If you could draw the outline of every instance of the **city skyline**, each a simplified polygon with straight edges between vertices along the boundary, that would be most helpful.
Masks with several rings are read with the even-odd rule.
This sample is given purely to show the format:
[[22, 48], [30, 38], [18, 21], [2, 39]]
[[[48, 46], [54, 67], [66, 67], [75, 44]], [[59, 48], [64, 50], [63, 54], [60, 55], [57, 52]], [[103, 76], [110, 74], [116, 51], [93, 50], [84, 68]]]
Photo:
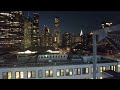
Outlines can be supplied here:
[[[111, 33], [120, 30], [119, 17], [119, 12], [96, 12], [88, 11], [90, 12], [76, 11], [77, 12], [69, 11], [49, 11], [31, 12], [29, 11], [24, 13], [24, 11], [0, 11], [0, 66], [1, 66], [0, 70], [1, 76], [0, 74], [0, 79], [106, 79], [108, 78], [119, 79], [120, 77], [118, 77], [120, 70], [120, 61], [118, 62], [120, 55], [120, 38], [119, 40], [120, 33]], [[117, 73], [118, 75], [112, 77], [112, 73]], [[88, 31], [98, 30], [92, 33]], [[109, 26], [111, 28], [105, 28]], [[110, 70], [111, 74], [108, 74]]]
[[[44, 27], [42, 26], [47, 25], [53, 33], [54, 29], [54, 18], [55, 16], [59, 17], [60, 23], [60, 31], [63, 32], [78, 33], [80, 33], [81, 29], [83, 30], [83, 33], [88, 32], [95, 30], [97, 30], [101, 28], [101, 23], [106, 20], [110, 20], [113, 24], [114, 25], [119, 24], [120, 22], [120, 12], [118, 11], [38, 11], [39, 13], [39, 30], [42, 31]], [[25, 15], [29, 15], [31, 18], [32, 14], [32, 11], [27, 11], [26, 10]]]

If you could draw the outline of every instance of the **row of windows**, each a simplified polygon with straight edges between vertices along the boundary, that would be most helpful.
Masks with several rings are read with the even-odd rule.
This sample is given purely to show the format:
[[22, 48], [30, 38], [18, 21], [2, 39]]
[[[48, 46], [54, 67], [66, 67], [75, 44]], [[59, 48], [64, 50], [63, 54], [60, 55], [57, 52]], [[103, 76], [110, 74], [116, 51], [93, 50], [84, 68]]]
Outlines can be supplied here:
[[107, 69], [111, 70], [116, 71], [116, 66], [109, 66], [109, 68]]
[[[65, 69], [65, 71], [64, 73], [64, 69], [57, 69], [56, 73], [57, 77], [64, 76], [64, 75], [68, 76], [72, 76], [73, 74], [76, 75], [81, 75], [81, 68], [73, 68], [75, 69], [69, 68], [71, 69]], [[24, 72], [22, 71], [16, 71], [15, 74], [15, 78], [18, 79], [23, 79], [24, 77]], [[12, 72], [4, 72], [2, 73], [3, 79], [11, 79], [12, 77]], [[27, 71], [27, 78], [36, 78], [36, 71]], [[53, 77], [53, 70], [52, 69], [50, 70], [45, 70], [45, 77]], [[89, 74], [89, 68], [88, 67], [86, 68], [82, 68], [82, 74]], [[38, 77], [41, 78], [43, 77], [43, 71], [42, 70], [38, 70]], [[106, 70], [106, 67], [105, 66], [101, 66], [100, 68], [100, 72], [102, 72]], [[114, 66], [109, 66], [109, 70], [114, 70], [117, 68]], [[93, 73], [93, 68], [91, 68], [91, 73]], [[98, 72], [98, 68], [96, 68], [97, 73]]]
[[[23, 79], [24, 77], [24, 72], [20, 71], [16, 71], [15, 74], [15, 78], [18, 79]], [[12, 77], [12, 72], [4, 72], [2, 73], [3, 79], [11, 79]], [[27, 71], [27, 78], [36, 78], [36, 72], [34, 71]], [[45, 77], [53, 77], [53, 70], [46, 70], [45, 73]], [[73, 69], [72, 68], [70, 69], [66, 69], [65, 71], [65, 75], [68, 76], [69, 76], [73, 75]], [[57, 77], [62, 76], [64, 76], [64, 69], [58, 69], [56, 73], [57, 75]], [[75, 68], [74, 71], [74, 75], [79, 75], [81, 74], [81, 68]], [[43, 77], [43, 74], [42, 70], [39, 70], [38, 73], [38, 77], [41, 78]], [[83, 68], [82, 71], [83, 69], [83, 74], [88, 74], [88, 68]]]
[[[110, 66], [109, 65], [108, 70], [111, 70], [116, 71], [116, 66]], [[106, 70], [106, 67], [105, 66], [101, 66], [100, 68], [100, 72], [102, 72]]]
[[[11, 79], [12, 77], [12, 72], [3, 72], [2, 74], [2, 78], [5, 79]], [[15, 78], [18, 79], [23, 79], [24, 77], [24, 72], [20, 71], [16, 71], [15, 74]], [[27, 74], [27, 78], [35, 78], [36, 76], [36, 72], [34, 71], [28, 71]]]
[[39, 55], [39, 58], [60, 58], [61, 57], [62, 58], [67, 56], [63, 55], [65, 56], [60, 55], [62, 56], [50, 56], [47, 55], [43, 56], [40, 57]]
[[100, 68], [100, 72], [102, 72], [106, 70], [106, 67], [105, 66], [101, 66]]

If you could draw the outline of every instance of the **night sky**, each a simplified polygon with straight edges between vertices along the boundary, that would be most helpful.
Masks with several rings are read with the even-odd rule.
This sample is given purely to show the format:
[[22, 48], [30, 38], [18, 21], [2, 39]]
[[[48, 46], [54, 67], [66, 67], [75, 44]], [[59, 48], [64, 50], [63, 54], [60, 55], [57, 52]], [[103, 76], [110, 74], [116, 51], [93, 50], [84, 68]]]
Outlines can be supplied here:
[[[59, 17], [60, 23], [60, 28], [61, 32], [65, 32], [80, 33], [80, 32], [82, 28], [83, 32], [88, 32], [99, 29], [101, 27], [101, 23], [106, 20], [108, 20], [112, 21], [113, 25], [120, 24], [120, 11], [39, 11], [39, 27], [41, 32], [43, 29], [43, 25], [47, 25], [50, 29], [52, 33], [54, 29], [54, 17], [57, 16]], [[32, 12], [30, 11], [29, 11], [29, 16], [33, 17], [32, 16]], [[28, 12], [26, 12], [25, 15], [28, 15]]]

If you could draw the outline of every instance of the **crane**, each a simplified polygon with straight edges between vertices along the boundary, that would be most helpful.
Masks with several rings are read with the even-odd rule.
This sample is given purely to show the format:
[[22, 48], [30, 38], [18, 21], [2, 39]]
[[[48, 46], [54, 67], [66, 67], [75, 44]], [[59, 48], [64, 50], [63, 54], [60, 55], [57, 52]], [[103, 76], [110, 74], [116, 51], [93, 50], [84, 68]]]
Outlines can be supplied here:
[[[96, 36], [98, 36], [98, 42], [105, 38], [112, 44], [109, 39], [108, 31], [109, 32], [119, 31], [120, 29], [120, 24], [119, 24], [114, 26], [103, 28], [104, 29], [95, 30], [93, 33], [93, 37], [92, 35], [93, 41], [93, 79], [96, 79], [96, 71], [97, 57], [97, 49], [96, 40]], [[119, 51], [113, 44], [114, 48], [116, 48], [116, 49], [119, 53]]]

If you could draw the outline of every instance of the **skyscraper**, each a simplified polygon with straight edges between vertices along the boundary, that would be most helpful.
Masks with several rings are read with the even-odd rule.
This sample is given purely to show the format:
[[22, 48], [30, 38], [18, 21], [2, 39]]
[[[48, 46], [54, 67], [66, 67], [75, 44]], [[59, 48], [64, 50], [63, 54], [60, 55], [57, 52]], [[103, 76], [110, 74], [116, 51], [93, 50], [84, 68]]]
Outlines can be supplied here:
[[44, 29], [42, 33], [42, 35], [41, 39], [42, 37], [41, 42], [42, 46], [52, 46], [53, 42], [53, 37], [51, 33], [50, 34], [50, 30], [48, 26], [44, 25]]
[[72, 39], [70, 33], [65, 32], [62, 37], [62, 46], [68, 47], [66, 46], [71, 46], [72, 42]]
[[59, 18], [57, 17], [55, 17], [54, 26], [55, 24], [54, 35], [54, 45], [56, 48], [61, 45], [61, 38], [59, 25]]
[[24, 33], [23, 46], [24, 49], [30, 48], [32, 45], [32, 41], [31, 43], [32, 39], [31, 37], [32, 29], [32, 22], [31, 18], [27, 17], [26, 16], [24, 23]]
[[10, 48], [8, 47], [13, 48], [20, 47], [22, 43], [23, 33], [23, 12], [21, 11], [0, 11], [0, 47], [6, 48]]
[[35, 46], [39, 46], [40, 42], [39, 37], [39, 13], [35, 12], [33, 12], [33, 24], [32, 37], [32, 46], [34, 47]]

